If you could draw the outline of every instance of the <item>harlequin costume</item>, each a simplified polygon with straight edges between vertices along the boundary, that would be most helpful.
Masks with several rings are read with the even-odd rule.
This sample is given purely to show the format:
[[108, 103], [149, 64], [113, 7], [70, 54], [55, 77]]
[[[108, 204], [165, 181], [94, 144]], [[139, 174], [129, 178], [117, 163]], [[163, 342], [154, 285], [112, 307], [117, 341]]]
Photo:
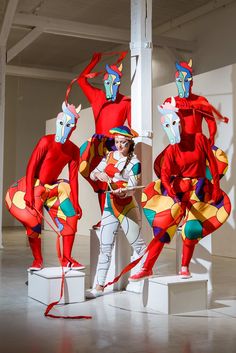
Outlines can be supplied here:
[[109, 131], [114, 127], [122, 125], [127, 121], [129, 127], [131, 123], [131, 99], [119, 93], [120, 79], [122, 75], [122, 64], [118, 67], [115, 65], [106, 65], [106, 73], [104, 76], [104, 84], [106, 92], [93, 86], [88, 82], [88, 78], [92, 78], [97, 74], [91, 73], [93, 69], [101, 59], [101, 54], [96, 53], [88, 65], [80, 75], [78, 79], [78, 83], [91, 105], [93, 112], [95, 124], [95, 133], [92, 138], [85, 142], [80, 148], [81, 156], [80, 173], [90, 184], [93, 187], [94, 191], [98, 193], [101, 210], [102, 212], [103, 209], [105, 198], [104, 192], [106, 188], [106, 184], [100, 181], [95, 181], [90, 178], [90, 174], [106, 154], [114, 148], [114, 141]]
[[[125, 235], [136, 253], [140, 255], [145, 252], [146, 246], [144, 241], [140, 233], [141, 228], [140, 221], [140, 216], [139, 209], [132, 192], [130, 195], [128, 190], [128, 196], [124, 198], [120, 198], [116, 194], [106, 193], [106, 198], [104, 210], [102, 216], [101, 225], [99, 234], [100, 248], [100, 252], [97, 265], [96, 278], [97, 283], [102, 287], [105, 283], [106, 277], [111, 261], [111, 253], [115, 240], [115, 236], [118, 226], [121, 225]], [[110, 182], [109, 184], [111, 189], [114, 190], [121, 188], [136, 188], [141, 171], [141, 164], [135, 155], [132, 156], [121, 174], [128, 157], [121, 157], [118, 151], [111, 151], [100, 163], [95, 170], [91, 172], [91, 178], [95, 181], [97, 180], [96, 173], [100, 172], [104, 172], [109, 176]], [[109, 131], [117, 137], [124, 136], [130, 138], [134, 137], [132, 130], [126, 127], [122, 126]]]
[[[193, 134], [196, 133], [202, 133], [202, 125], [203, 119], [206, 121], [209, 132], [209, 141], [215, 155], [219, 173], [222, 177], [225, 174], [228, 166], [228, 160], [226, 154], [219, 148], [214, 145], [215, 135], [217, 130], [216, 119], [228, 123], [228, 118], [224, 117], [208, 102], [206, 98], [192, 93], [193, 78], [192, 73], [192, 59], [188, 63], [184, 62], [176, 63], [176, 72], [175, 77], [179, 95], [174, 98], [178, 109], [178, 115], [180, 119], [182, 128], [185, 133]], [[165, 150], [158, 155], [154, 163], [154, 168], [156, 175], [160, 177], [162, 160]], [[171, 103], [171, 98], [167, 98], [164, 103]]]
[[[39, 141], [34, 150], [29, 160], [25, 177], [21, 179], [11, 186], [7, 192], [6, 197], [6, 204], [9, 211], [14, 217], [24, 225], [31, 249], [35, 260], [29, 270], [38, 270], [42, 268], [43, 262], [41, 251], [41, 237], [40, 239], [42, 217], [41, 217], [43, 206], [47, 210], [63, 237], [63, 258], [62, 263], [64, 267], [85, 268], [71, 257], [71, 253], [77, 226], [77, 220], [81, 217], [82, 212], [78, 202], [78, 173], [80, 158], [80, 152], [78, 147], [69, 140], [71, 133], [75, 129], [79, 111], [81, 107], [76, 108], [72, 105], [67, 106], [63, 103], [62, 108], [63, 112], [59, 113], [57, 117], [57, 129], [56, 134], [43, 136]], [[66, 165], [68, 165], [69, 171], [69, 181], [58, 179], [59, 174]]]
[[[165, 243], [169, 243], [173, 237], [179, 224], [183, 219], [182, 231], [183, 245], [182, 266], [181, 275], [186, 278], [190, 276], [189, 266], [195, 247], [199, 240], [218, 229], [227, 219], [230, 213], [231, 207], [230, 201], [227, 195], [220, 189], [219, 182], [219, 176], [215, 159], [208, 139], [202, 133], [188, 134], [182, 131], [180, 143], [176, 143], [179, 139], [178, 135], [173, 129], [173, 137], [172, 144], [167, 147], [164, 154], [161, 172], [161, 178], [148, 185], [144, 190], [142, 197], [142, 206], [146, 217], [153, 230], [155, 241], [150, 249], [142, 270], [138, 273], [130, 277], [131, 281], [139, 280], [152, 275], [152, 268], [163, 248]], [[166, 129], [170, 129], [178, 124], [179, 120], [174, 118], [170, 118], [170, 110], [168, 110], [162, 122]], [[211, 183], [206, 177], [206, 159], [208, 162], [213, 182]]]

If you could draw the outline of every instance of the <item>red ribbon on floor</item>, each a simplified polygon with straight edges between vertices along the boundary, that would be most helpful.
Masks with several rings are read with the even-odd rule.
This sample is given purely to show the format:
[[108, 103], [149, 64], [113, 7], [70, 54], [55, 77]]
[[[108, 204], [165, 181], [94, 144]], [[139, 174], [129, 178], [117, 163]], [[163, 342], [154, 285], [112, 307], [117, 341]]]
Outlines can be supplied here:
[[[117, 52], [101, 53], [102, 56], [110, 56], [119, 55], [118, 59], [117, 60], [113, 65], [116, 65], [122, 61], [126, 56], [128, 52], [129, 51], [120, 51], [122, 52]], [[73, 84], [79, 80], [80, 75], [79, 75], [73, 79], [67, 87], [65, 98], [65, 103], [68, 104], [68, 100]], [[103, 71], [95, 72], [85, 75], [85, 77], [89, 78], [93, 78], [106, 72], [104, 69]]]
[[44, 219], [44, 220], [49, 226], [57, 235], [57, 239], [56, 244], [58, 259], [59, 259], [62, 270], [62, 278], [61, 283], [60, 296], [58, 300], [49, 304], [46, 309], [44, 313], [45, 318], [46, 317], [54, 318], [71, 319], [92, 319], [92, 316], [80, 316], [82, 315], [76, 316], [69, 316], [57, 315], [49, 314], [49, 313], [53, 308], [55, 306], [59, 303], [62, 298], [64, 293], [65, 279], [65, 274], [64, 269], [62, 263], [62, 257], [60, 243], [60, 239], [61, 235], [46, 219], [40, 211], [38, 211], [34, 206], [35, 211], [39, 214], [40, 217]]

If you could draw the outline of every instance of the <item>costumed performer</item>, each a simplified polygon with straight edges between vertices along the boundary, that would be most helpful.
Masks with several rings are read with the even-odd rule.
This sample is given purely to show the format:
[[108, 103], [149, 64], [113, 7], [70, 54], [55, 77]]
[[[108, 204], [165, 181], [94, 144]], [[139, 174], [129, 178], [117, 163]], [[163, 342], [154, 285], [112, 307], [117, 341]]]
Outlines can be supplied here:
[[[221, 121], [227, 123], [229, 119], [221, 115], [219, 111], [211, 105], [205, 97], [197, 95], [192, 92], [193, 78], [192, 59], [188, 62], [176, 62], [175, 66], [176, 66], [175, 80], [178, 91], [178, 96], [175, 97], [176, 106], [178, 109], [178, 115], [180, 119], [182, 131], [191, 134], [198, 133], [202, 133], [202, 125], [203, 119], [206, 121], [209, 132], [209, 142], [216, 159], [219, 173], [221, 178], [226, 173], [228, 165], [227, 155], [219, 148], [214, 145], [215, 135], [217, 131], [216, 118]], [[154, 169], [157, 176], [160, 177], [161, 171], [161, 166], [165, 150], [157, 156], [157, 157], [154, 163]], [[164, 103], [171, 103], [171, 98], [167, 98]]]
[[[146, 259], [140, 272], [130, 277], [129, 281], [138, 281], [153, 275], [152, 267], [160, 254], [165, 244], [170, 242], [174, 235], [178, 226], [183, 218], [182, 233], [183, 244], [182, 259], [182, 263], [180, 274], [182, 278], [187, 278], [191, 277], [189, 266], [194, 250], [195, 246], [202, 238], [218, 229], [227, 219], [230, 213], [231, 207], [230, 201], [227, 195], [220, 189], [218, 169], [209, 141], [202, 133], [188, 133], [183, 129], [180, 135], [179, 127], [181, 120], [177, 114], [178, 110], [175, 105], [167, 103], [158, 108], [162, 114], [161, 122], [169, 138], [171, 144], [165, 149], [161, 171], [161, 178], [150, 184], [145, 188], [142, 197], [142, 206], [146, 217], [153, 229], [155, 240], [152, 247], [150, 248]], [[208, 162], [212, 178], [212, 182], [206, 178], [206, 159]]]
[[118, 227], [120, 224], [126, 237], [136, 253], [141, 256], [146, 251], [146, 245], [140, 233], [141, 228], [139, 208], [133, 195], [137, 186], [141, 170], [141, 165], [134, 153], [134, 143], [133, 138], [138, 136], [137, 133], [125, 126], [120, 126], [110, 130], [110, 132], [115, 138], [116, 151], [111, 151], [90, 174], [91, 178], [95, 181], [99, 180], [106, 183], [109, 187], [110, 191], [106, 193], [106, 201], [101, 221], [101, 225], [99, 234], [100, 250], [96, 272], [96, 287], [86, 294], [88, 298], [95, 297], [102, 295], [107, 274], [111, 261], [111, 255], [115, 239], [115, 235]]
[[[69, 139], [76, 126], [81, 106], [77, 108], [73, 105], [66, 105], [64, 101], [62, 105], [62, 111], [58, 114], [56, 122], [56, 134], [47, 135], [42, 137], [34, 149], [27, 166], [26, 176], [19, 180], [10, 187], [6, 195], [6, 204], [9, 211], [14, 217], [25, 226], [34, 260], [28, 270], [40, 270], [43, 266], [43, 259], [41, 251], [41, 237], [42, 209], [45, 208], [58, 228], [63, 240], [63, 257], [61, 263], [63, 267], [83, 270], [84, 266], [71, 257], [71, 253], [77, 227], [77, 221], [82, 217], [82, 211], [78, 202], [78, 174], [80, 159], [80, 152], [78, 147], [73, 143]], [[58, 180], [58, 176], [66, 165], [68, 165], [69, 173], [69, 181], [61, 179]]]
[[[126, 121], [128, 126], [130, 127], [131, 121], [131, 99], [125, 96], [119, 92], [120, 83], [122, 75], [122, 62], [119, 66], [115, 65], [106, 65], [103, 79], [105, 90], [105, 92], [102, 90], [95, 87], [88, 82], [88, 79], [96, 76], [100, 73], [93, 73], [91, 72], [101, 59], [102, 53], [95, 53], [92, 58], [91, 62], [87, 66], [80, 75], [78, 79], [78, 83], [91, 105], [94, 117], [95, 125], [95, 134], [80, 147], [81, 158], [80, 169], [80, 173], [90, 184], [98, 195], [101, 212], [102, 213], [104, 206], [106, 185], [103, 181], [97, 180], [95, 181], [90, 178], [91, 171], [94, 170], [103, 158], [109, 151], [114, 150], [114, 140], [109, 131], [111, 129], [117, 126], [124, 125]], [[120, 61], [126, 56], [126, 51], [120, 54]], [[95, 228], [100, 226], [100, 222], [93, 227]]]

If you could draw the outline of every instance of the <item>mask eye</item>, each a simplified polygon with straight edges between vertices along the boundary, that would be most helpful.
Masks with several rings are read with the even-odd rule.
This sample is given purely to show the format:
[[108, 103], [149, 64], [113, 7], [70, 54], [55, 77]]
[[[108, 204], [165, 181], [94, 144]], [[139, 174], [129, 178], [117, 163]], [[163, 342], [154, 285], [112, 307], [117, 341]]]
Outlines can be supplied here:
[[70, 127], [71, 126], [69, 122], [68, 124], [67, 122], [66, 127]]
[[166, 126], [168, 129], [170, 125], [168, 124], [166, 124]]
[[63, 125], [63, 122], [61, 121], [58, 123], [61, 125]]
[[174, 121], [172, 125], [175, 125], [176, 123], [176, 121]]

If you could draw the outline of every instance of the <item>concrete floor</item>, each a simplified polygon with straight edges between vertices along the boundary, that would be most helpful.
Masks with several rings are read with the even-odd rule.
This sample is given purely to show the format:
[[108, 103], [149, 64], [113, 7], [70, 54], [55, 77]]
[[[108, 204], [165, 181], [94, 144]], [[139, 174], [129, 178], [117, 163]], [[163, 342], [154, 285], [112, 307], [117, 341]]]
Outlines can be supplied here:
[[[143, 308], [142, 303], [142, 296], [134, 293], [120, 292], [113, 293], [84, 303], [62, 306], [56, 309], [56, 314], [73, 315], [93, 315], [93, 320], [75, 320], [47, 319], [43, 315], [45, 309], [44, 305], [27, 297], [27, 287], [25, 283], [27, 279], [26, 267], [33, 261], [22, 228], [4, 230], [4, 249], [0, 251], [0, 353], [81, 353], [85, 352], [144, 353], [173, 353], [236, 353], [236, 259], [217, 257], [212, 256], [212, 277], [213, 289], [209, 295], [209, 310], [191, 313], [174, 315], [166, 315]], [[87, 266], [86, 271], [86, 282], [89, 283], [89, 237], [81, 236], [76, 239], [74, 256]], [[49, 231], [49, 235], [43, 234], [43, 242], [45, 265], [50, 266], [57, 266], [54, 235]], [[175, 254], [173, 250], [165, 250], [159, 260], [159, 269], [161, 274], [175, 274]]]

